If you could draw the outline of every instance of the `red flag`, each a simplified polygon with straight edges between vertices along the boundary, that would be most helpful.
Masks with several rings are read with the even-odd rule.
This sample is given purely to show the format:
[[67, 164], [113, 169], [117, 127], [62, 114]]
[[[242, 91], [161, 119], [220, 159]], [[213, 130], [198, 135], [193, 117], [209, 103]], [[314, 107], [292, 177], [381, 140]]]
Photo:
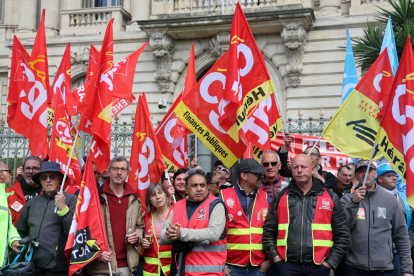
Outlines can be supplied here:
[[[61, 170], [63, 174], [65, 173], [71, 151], [74, 145], [70, 131], [70, 123], [69, 125], [70, 118], [65, 111], [65, 106], [62, 99], [61, 95], [58, 91], [54, 98], [54, 104], [53, 108], [54, 112], [54, 116], [53, 123], [51, 139], [49, 156], [49, 160], [61, 164]], [[75, 151], [73, 151], [73, 155], [69, 167], [68, 173], [68, 177], [73, 180], [79, 185], [81, 181], [81, 169]]]
[[228, 65], [225, 86], [224, 98], [220, 105], [220, 115], [219, 122], [222, 128], [238, 143], [239, 137], [244, 140], [244, 132], [240, 131], [248, 118], [251, 109], [264, 100], [272, 93], [275, 92], [262, 55], [258, 48], [240, 4], [241, 3], [237, 3], [236, 10], [232, 21], [231, 36], [228, 58]]
[[24, 78], [28, 80], [25, 82], [24, 89], [20, 92], [13, 125], [15, 131], [29, 139], [29, 150], [36, 156], [40, 156], [47, 147], [47, 140], [48, 136], [47, 129], [47, 124], [48, 112], [47, 110], [48, 102], [51, 98], [49, 94], [49, 81], [45, 34], [44, 25], [44, 19], [45, 11], [43, 10], [42, 16], [30, 58], [29, 67], [24, 70]]
[[96, 78], [92, 78], [95, 83], [91, 83], [92, 88], [87, 95], [94, 97], [95, 105], [94, 103], [92, 117], [87, 118], [92, 121], [92, 129], [93, 139], [91, 145], [91, 159], [95, 164], [99, 171], [103, 171], [108, 168], [110, 161], [111, 135], [112, 111], [113, 74], [110, 73], [113, 65], [113, 23], [114, 19], [111, 19], [107, 27], [100, 55], [99, 64], [99, 69]]
[[7, 99], [8, 105], [7, 123], [13, 130], [13, 123], [16, 110], [19, 99], [19, 93], [24, 89], [25, 81], [24, 72], [29, 66], [30, 56], [15, 34], [13, 40], [13, 41], [11, 66], [8, 97]]
[[[76, 108], [72, 105], [66, 104], [69, 102], [73, 102], [74, 95], [71, 91], [71, 65], [70, 58], [71, 60], [70, 53], [70, 43], [68, 43], [61, 62], [53, 84], [53, 95], [56, 95], [56, 93], [60, 93], [67, 113], [70, 116], [75, 116], [77, 113]], [[67, 100], [72, 97], [72, 100]], [[53, 104], [53, 99], [52, 102]]]
[[102, 251], [108, 251], [107, 238], [102, 216], [99, 195], [97, 189], [97, 185], [95, 181], [93, 166], [91, 160], [88, 158], [86, 162], [85, 168], [77, 203], [68, 238], [65, 249], [65, 253], [69, 260], [70, 266], [68, 275], [72, 275], [80, 269], [98, 257]]
[[160, 148], [151, 121], [146, 97], [144, 92], [139, 98], [136, 111], [136, 119], [135, 121], [133, 138], [131, 150], [131, 157], [130, 161], [131, 167], [131, 171], [129, 174], [128, 182], [138, 195], [141, 200], [144, 209], [146, 209], [145, 203], [145, 198], [146, 190], [151, 183], [159, 181], [163, 172], [166, 168]]
[[391, 90], [391, 95], [387, 102], [389, 102], [384, 113], [376, 139], [379, 149], [384, 155], [384, 157], [390, 161], [393, 168], [401, 177], [406, 184], [407, 189], [406, 193], [407, 197], [407, 202], [414, 207], [414, 57], [411, 42], [411, 36], [408, 36], [400, 61], [400, 63]]

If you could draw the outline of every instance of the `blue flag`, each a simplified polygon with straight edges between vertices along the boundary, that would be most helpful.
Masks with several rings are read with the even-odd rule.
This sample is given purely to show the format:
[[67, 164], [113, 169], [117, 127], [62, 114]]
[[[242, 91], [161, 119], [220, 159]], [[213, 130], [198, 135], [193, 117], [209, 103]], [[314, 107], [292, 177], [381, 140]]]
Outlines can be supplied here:
[[346, 55], [345, 60], [344, 76], [343, 81], [342, 95], [342, 99], [341, 103], [343, 103], [345, 100], [354, 89], [356, 86], [358, 82], [358, 77], [354, 58], [351, 41], [350, 38], [348, 29], [346, 29], [347, 37]]
[[394, 77], [395, 75], [399, 64], [398, 57], [396, 47], [395, 39], [394, 37], [391, 19], [390, 16], [387, 23], [386, 30], [384, 36], [380, 54], [386, 48], [388, 48], [388, 54], [393, 73]]

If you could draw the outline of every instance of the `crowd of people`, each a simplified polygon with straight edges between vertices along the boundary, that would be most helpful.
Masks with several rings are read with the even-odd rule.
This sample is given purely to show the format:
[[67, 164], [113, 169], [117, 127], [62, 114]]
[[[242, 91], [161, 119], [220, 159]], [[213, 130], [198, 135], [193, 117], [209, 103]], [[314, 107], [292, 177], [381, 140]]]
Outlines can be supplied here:
[[[108, 251], [104, 251], [82, 271], [87, 275], [109, 275], [109, 262], [115, 275], [223, 275], [227, 276], [252, 275], [413, 275], [414, 220], [412, 208], [407, 204], [405, 195], [396, 190], [397, 173], [387, 164], [377, 166], [365, 160], [347, 164], [338, 169], [337, 176], [322, 169], [321, 163], [322, 157], [317, 147], [309, 147], [289, 160], [288, 151], [292, 138], [291, 134], [285, 134], [285, 145], [276, 152], [271, 150], [262, 153], [260, 162], [249, 158], [240, 161], [233, 172], [218, 160], [212, 172], [205, 172], [194, 159], [190, 168], [183, 168], [162, 175], [160, 181], [149, 186], [145, 198], [146, 211], [142, 207], [142, 202], [126, 180], [130, 169], [129, 162], [125, 157], [114, 157], [106, 171], [100, 174], [94, 166], [96, 184], [99, 192], [103, 222], [108, 242]], [[5, 266], [21, 247], [19, 240], [25, 237], [34, 237], [38, 243], [32, 259], [37, 275], [68, 275], [68, 262], [64, 252], [77, 200], [77, 192], [59, 191], [63, 178], [59, 164], [30, 156], [25, 159], [22, 167], [17, 173], [22, 177], [6, 191], [5, 186], [11, 184], [11, 173], [6, 164], [0, 162], [0, 239], [0, 267]], [[230, 183], [230, 173], [237, 173], [237, 182]]]

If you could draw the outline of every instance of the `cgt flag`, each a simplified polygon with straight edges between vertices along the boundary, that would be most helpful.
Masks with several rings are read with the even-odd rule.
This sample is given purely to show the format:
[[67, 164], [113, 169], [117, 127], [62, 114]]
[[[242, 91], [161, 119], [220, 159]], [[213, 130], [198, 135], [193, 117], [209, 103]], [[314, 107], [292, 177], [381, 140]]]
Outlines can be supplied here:
[[144, 209], [146, 209], [145, 202], [145, 197], [146, 191], [149, 185], [160, 180], [162, 174], [166, 168], [160, 148], [151, 121], [146, 97], [144, 92], [139, 98], [136, 111], [136, 118], [134, 128], [130, 162], [131, 166], [131, 170], [128, 178], [128, 182], [138, 195], [141, 200], [141, 203]]
[[[326, 140], [340, 151], [349, 156], [356, 158], [369, 159], [376, 138], [380, 120], [377, 116], [380, 108], [379, 104], [382, 99], [389, 97], [390, 90], [393, 80], [393, 78], [388, 56], [387, 51], [384, 51], [379, 57], [360, 81], [353, 92], [347, 98], [321, 134]], [[375, 153], [374, 159], [382, 158], [382, 154]]]
[[[66, 111], [69, 116], [74, 116], [77, 114], [76, 110], [73, 106], [68, 104], [69, 103], [73, 102], [74, 95], [71, 91], [71, 67], [70, 46], [69, 42], [65, 51], [60, 65], [53, 84], [53, 96], [60, 92], [61, 98], [64, 102]], [[52, 98], [52, 106], [54, 105]]]
[[84, 173], [78, 197], [77, 203], [68, 238], [65, 249], [65, 253], [69, 260], [69, 275], [78, 274], [83, 267], [95, 259], [104, 251], [108, 251], [107, 238], [102, 216], [99, 196], [95, 179], [93, 166], [90, 158], [88, 158], [85, 165]]
[[389, 160], [391, 165], [394, 169], [402, 178], [403, 182], [407, 183], [407, 202], [412, 206], [414, 206], [414, 109], [414, 59], [410, 36], [408, 36], [400, 61], [399, 65], [391, 91], [391, 96], [383, 116], [376, 140], [380, 150], [383, 154], [385, 158]]
[[258, 104], [266, 99], [269, 95], [275, 91], [265, 64], [262, 53], [259, 50], [241, 6], [238, 1], [232, 23], [230, 40], [230, 44], [228, 52], [228, 63], [226, 79], [223, 85], [225, 88], [224, 96], [220, 105], [220, 113], [219, 122], [221, 126], [232, 138], [237, 143], [240, 136], [244, 140], [244, 131], [241, 130], [247, 119], [251, 114], [250, 110]]

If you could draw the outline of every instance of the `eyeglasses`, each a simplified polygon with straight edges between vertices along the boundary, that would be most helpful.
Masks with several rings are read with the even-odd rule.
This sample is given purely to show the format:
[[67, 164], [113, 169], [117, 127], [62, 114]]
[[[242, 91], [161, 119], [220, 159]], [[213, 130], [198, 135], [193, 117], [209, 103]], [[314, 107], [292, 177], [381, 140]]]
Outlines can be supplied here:
[[40, 178], [42, 181], [46, 181], [49, 177], [50, 180], [55, 180], [57, 177], [57, 175], [53, 174], [51, 175], [44, 175], [40, 176]]
[[9, 173], [11, 176], [13, 173], [13, 171], [9, 170], [2, 170], [0, 171], [5, 171]]
[[262, 164], [264, 167], [268, 167], [270, 166], [268, 165], [275, 166], [279, 163], [276, 161], [272, 162], [262, 162]]
[[223, 167], [215, 167], [214, 172], [215, 170], [226, 171], [228, 174], [229, 172], [229, 170], [227, 168]]
[[396, 178], [394, 179], [398, 178], [398, 175], [394, 174], [383, 174], [385, 175], [381, 175], [383, 176], [391, 178]]
[[206, 188], [207, 185], [203, 183], [197, 184], [198, 183], [194, 183], [190, 185], [190, 187], [195, 188], [197, 188], [199, 186], [201, 188]]
[[218, 186], [220, 182], [218, 180], [217, 182], [209, 183], [210, 184], [216, 184]]
[[40, 167], [24, 167], [25, 172], [26, 171], [30, 171], [37, 172], [40, 170]]
[[346, 174], [338, 173], [338, 175], [342, 175], [344, 177], [349, 177], [349, 178], [353, 177], [353, 174]]
[[192, 169], [186, 172], [186, 176], [187, 178], [195, 174], [201, 174], [205, 176], [208, 174], [203, 170], [198, 168], [193, 168], [195, 169]]
[[[317, 153], [310, 153], [309, 155], [313, 157], [319, 157], [321, 156]], [[308, 153], [304, 153], [307, 154], [308, 156]]]
[[128, 171], [128, 169], [127, 168], [123, 168], [111, 167], [111, 169], [114, 173], [115, 172], [121, 171], [121, 173], [127, 173]]

